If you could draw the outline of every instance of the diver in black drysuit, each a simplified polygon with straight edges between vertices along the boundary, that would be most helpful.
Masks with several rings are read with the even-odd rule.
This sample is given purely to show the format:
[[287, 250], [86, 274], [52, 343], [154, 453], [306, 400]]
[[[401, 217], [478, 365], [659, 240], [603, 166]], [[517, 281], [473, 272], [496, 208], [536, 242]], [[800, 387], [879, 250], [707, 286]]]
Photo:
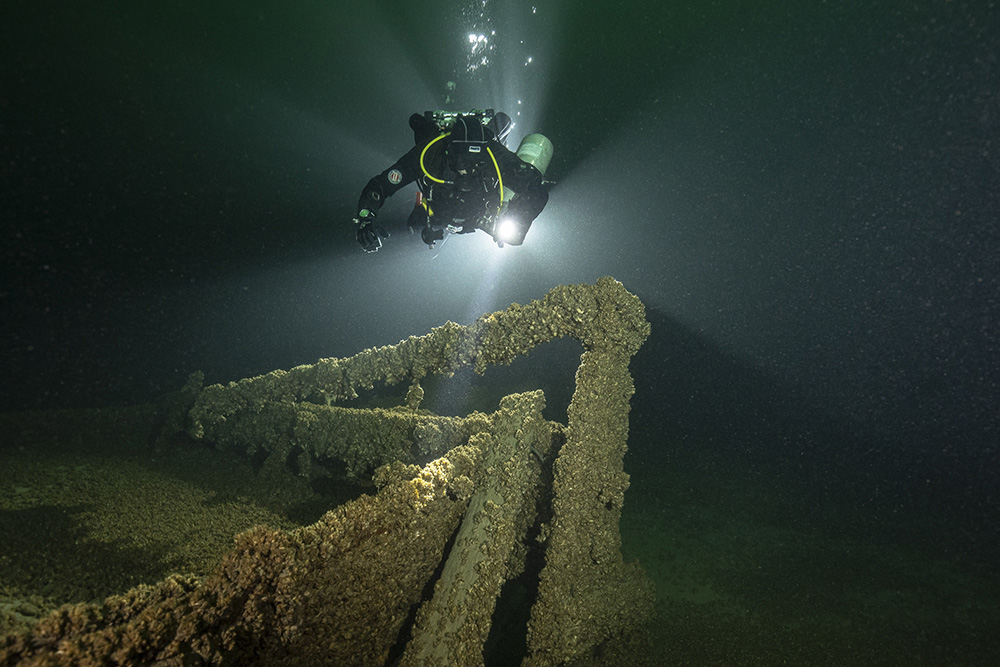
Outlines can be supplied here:
[[[415, 146], [386, 170], [371, 179], [361, 193], [355, 222], [357, 239], [365, 252], [376, 252], [389, 235], [374, 219], [386, 198], [415, 180], [420, 191], [407, 223], [411, 230], [419, 230], [423, 241], [431, 248], [446, 232], [465, 234], [481, 229], [490, 234], [499, 244], [521, 245], [532, 222], [547, 204], [548, 194], [543, 185], [542, 174], [533, 166], [505, 147], [504, 142], [512, 124], [508, 115], [487, 111], [453, 116], [446, 127], [430, 112], [411, 115], [410, 125], [414, 132]], [[516, 193], [501, 209], [502, 190]]]

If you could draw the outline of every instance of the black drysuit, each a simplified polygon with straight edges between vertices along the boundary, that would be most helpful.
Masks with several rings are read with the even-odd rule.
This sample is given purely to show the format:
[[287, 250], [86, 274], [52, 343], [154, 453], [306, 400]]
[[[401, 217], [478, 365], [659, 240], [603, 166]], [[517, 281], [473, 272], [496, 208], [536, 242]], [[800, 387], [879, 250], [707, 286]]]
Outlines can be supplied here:
[[[517, 245], [521, 243], [530, 225], [547, 203], [548, 194], [543, 185], [541, 173], [533, 166], [525, 162], [493, 137], [487, 142], [493, 158], [485, 151], [481, 154], [482, 160], [475, 169], [462, 176], [449, 166], [448, 149], [451, 137], [441, 138], [436, 125], [428, 125], [420, 115], [415, 114], [411, 119], [416, 145], [386, 170], [371, 179], [362, 191], [358, 206], [359, 212], [366, 209], [375, 214], [383, 204], [384, 200], [415, 180], [422, 194], [422, 202], [410, 217], [408, 224], [412, 227], [440, 229], [447, 228], [456, 233], [470, 233], [479, 228], [492, 233], [500, 205], [500, 187], [516, 193], [504, 209], [505, 217], [510, 216], [522, 230], [519, 237], [506, 242]], [[423, 152], [423, 168], [420, 160]]]

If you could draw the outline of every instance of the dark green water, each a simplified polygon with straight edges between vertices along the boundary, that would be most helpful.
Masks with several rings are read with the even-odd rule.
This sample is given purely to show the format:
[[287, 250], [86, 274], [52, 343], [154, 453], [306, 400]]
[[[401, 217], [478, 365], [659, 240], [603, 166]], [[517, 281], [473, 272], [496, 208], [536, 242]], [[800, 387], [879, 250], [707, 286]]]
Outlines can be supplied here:
[[[216, 383], [356, 351], [541, 296], [552, 286], [614, 275], [646, 302], [654, 333], [633, 364], [636, 385], [627, 468], [634, 476], [623, 526], [626, 547], [658, 581], [664, 655], [681, 664], [993, 664], [1000, 655], [994, 634], [1000, 603], [995, 572], [1000, 506], [996, 496], [1000, 376], [996, 258], [1000, 207], [997, 6], [970, 2], [495, 2], [302, 2], [51, 3], [10, 0], [0, 8], [0, 317], [4, 376], [0, 409], [83, 407], [141, 402], [178, 387], [196, 369]], [[393, 235], [377, 256], [359, 253], [350, 222], [361, 186], [409, 148], [408, 114], [448, 105], [458, 108], [495, 106], [516, 116], [515, 136], [542, 131], [556, 144], [550, 203], [521, 248], [499, 252], [483, 239], [454, 238], [435, 255], [404, 230], [411, 194], [401, 193], [382, 214]], [[556, 359], [535, 370], [549, 386], [564, 364]]]

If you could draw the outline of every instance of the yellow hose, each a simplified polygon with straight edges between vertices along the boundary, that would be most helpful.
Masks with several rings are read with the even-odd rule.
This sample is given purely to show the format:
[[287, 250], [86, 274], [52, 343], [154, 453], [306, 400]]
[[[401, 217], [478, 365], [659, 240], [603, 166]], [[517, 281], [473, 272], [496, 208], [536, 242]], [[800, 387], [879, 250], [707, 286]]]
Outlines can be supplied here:
[[442, 184], [447, 182], [443, 180], [435, 177], [429, 173], [424, 165], [424, 158], [427, 151], [432, 145], [450, 135], [452, 133], [444, 133], [439, 136], [427, 144], [420, 154], [420, 167], [424, 174], [432, 181]]

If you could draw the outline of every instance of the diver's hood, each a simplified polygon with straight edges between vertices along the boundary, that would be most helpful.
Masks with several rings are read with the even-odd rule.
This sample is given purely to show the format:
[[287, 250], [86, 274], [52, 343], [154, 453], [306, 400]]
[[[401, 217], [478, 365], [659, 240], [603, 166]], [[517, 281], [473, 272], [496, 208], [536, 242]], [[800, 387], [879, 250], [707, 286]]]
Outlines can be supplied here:
[[448, 149], [449, 167], [458, 172], [476, 170], [490, 158], [487, 149], [488, 142], [494, 138], [492, 131], [488, 128], [477, 118], [473, 116], [457, 116], [452, 129]]

